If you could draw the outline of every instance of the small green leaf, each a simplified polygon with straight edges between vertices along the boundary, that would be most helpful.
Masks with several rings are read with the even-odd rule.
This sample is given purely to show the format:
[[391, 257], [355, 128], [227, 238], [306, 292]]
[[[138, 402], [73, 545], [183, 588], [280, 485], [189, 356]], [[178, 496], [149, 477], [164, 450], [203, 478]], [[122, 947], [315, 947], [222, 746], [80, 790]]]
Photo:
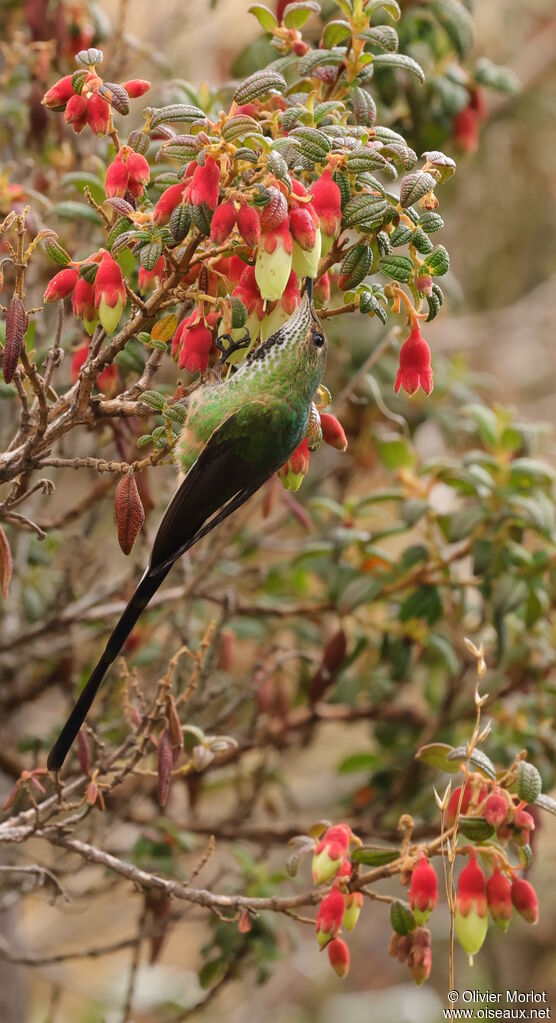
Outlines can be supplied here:
[[431, 743], [420, 747], [415, 756], [419, 760], [432, 768], [444, 771], [451, 774], [456, 774], [459, 770], [459, 765], [454, 763], [449, 760], [449, 754], [453, 752], [454, 748], [448, 744], [440, 743]]
[[423, 70], [419, 64], [412, 58], [404, 54], [384, 53], [375, 56], [373, 62], [373, 66], [395, 68], [405, 70], [416, 76], [422, 84], [425, 80], [425, 75]]
[[456, 762], [465, 762], [469, 759], [470, 766], [484, 775], [492, 779], [496, 779], [496, 770], [490, 759], [481, 750], [477, 749], [473, 750], [469, 758], [468, 748], [463, 746], [455, 749], [448, 756], [448, 760]]
[[331, 49], [336, 46], [351, 35], [351, 29], [348, 22], [341, 20], [331, 20], [325, 27], [322, 38], [324, 48]]
[[98, 213], [92, 207], [87, 204], [80, 203], [75, 201], [67, 200], [54, 205], [52, 209], [52, 213], [63, 219], [71, 220], [78, 219], [86, 220], [97, 225], [102, 225], [102, 219]]
[[470, 817], [460, 816], [459, 820], [458, 831], [471, 840], [475, 842], [483, 842], [490, 838], [494, 833], [494, 828], [489, 824], [487, 820], [481, 817]]
[[360, 863], [369, 866], [381, 866], [390, 863], [399, 858], [400, 854], [399, 849], [392, 847], [370, 846], [355, 847], [351, 855], [352, 862]]
[[374, 12], [379, 9], [383, 9], [395, 20], [399, 20], [401, 14], [401, 10], [397, 0], [369, 0], [369, 2], [365, 4], [365, 9], [371, 17]]
[[442, 605], [437, 587], [428, 585], [423, 585], [414, 592], [410, 594], [402, 604], [399, 613], [399, 619], [403, 622], [408, 621], [414, 618], [423, 618], [430, 626], [442, 616]]
[[248, 7], [248, 12], [255, 16], [264, 30], [269, 32], [278, 25], [278, 20], [276, 16], [269, 8], [262, 4], [255, 4]]
[[350, 755], [342, 761], [338, 769], [339, 773], [343, 774], [348, 773], [353, 773], [361, 771], [371, 771], [377, 768], [381, 762], [377, 754], [364, 752]]
[[400, 187], [400, 202], [403, 208], [406, 208], [413, 205], [420, 199], [429, 192], [435, 188], [436, 181], [431, 174], [423, 170], [419, 170], [403, 176]]
[[361, 605], [371, 603], [379, 594], [381, 590], [381, 584], [376, 578], [370, 577], [357, 577], [349, 582], [341, 594], [338, 603], [338, 609], [341, 614], [345, 614], [349, 613]]
[[414, 465], [415, 460], [415, 456], [408, 442], [405, 438], [393, 435], [379, 438], [377, 444], [378, 453], [381, 461], [385, 467], [389, 469], [410, 468]]
[[452, 158], [440, 151], [435, 150], [426, 152], [421, 157], [434, 166], [439, 182], [443, 183], [453, 176], [456, 170], [456, 163]]
[[290, 29], [298, 29], [302, 27], [308, 19], [312, 13], [320, 13], [320, 4], [312, 0], [301, 0], [301, 2], [290, 2], [285, 8], [282, 20], [284, 25]]
[[391, 904], [390, 917], [393, 930], [398, 934], [402, 936], [406, 936], [414, 930], [416, 926], [416, 921], [407, 903], [397, 899]]
[[64, 175], [61, 180], [61, 185], [68, 187], [73, 186], [83, 193], [85, 188], [88, 187], [93, 198], [97, 203], [103, 203], [106, 197], [103, 183], [95, 174], [84, 172], [71, 172]]
[[536, 802], [542, 790], [542, 781], [540, 773], [534, 765], [524, 761], [519, 761], [517, 767], [517, 774], [516, 783], [518, 796], [528, 804], [532, 804]]
[[425, 260], [422, 267], [422, 272], [427, 272], [434, 276], [441, 276], [447, 273], [450, 265], [449, 255], [446, 249], [443, 245], [439, 245]]
[[521, 84], [518, 78], [511, 69], [495, 64], [486, 58], [482, 58], [477, 61], [475, 72], [475, 79], [478, 83], [488, 87], [505, 93], [514, 94], [521, 91]]
[[431, 5], [430, 9], [448, 36], [459, 57], [463, 58], [474, 42], [474, 25], [472, 16], [463, 4], [457, 0], [436, 0]]

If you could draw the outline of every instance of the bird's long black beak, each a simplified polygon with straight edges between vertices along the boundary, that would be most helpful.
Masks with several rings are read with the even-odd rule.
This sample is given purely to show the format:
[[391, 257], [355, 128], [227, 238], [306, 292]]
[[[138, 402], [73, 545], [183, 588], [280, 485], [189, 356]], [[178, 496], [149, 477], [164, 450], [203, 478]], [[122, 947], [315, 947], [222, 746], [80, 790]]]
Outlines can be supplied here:
[[307, 295], [311, 304], [313, 304], [314, 282], [315, 281], [311, 278], [306, 277], [305, 282], [305, 292]]

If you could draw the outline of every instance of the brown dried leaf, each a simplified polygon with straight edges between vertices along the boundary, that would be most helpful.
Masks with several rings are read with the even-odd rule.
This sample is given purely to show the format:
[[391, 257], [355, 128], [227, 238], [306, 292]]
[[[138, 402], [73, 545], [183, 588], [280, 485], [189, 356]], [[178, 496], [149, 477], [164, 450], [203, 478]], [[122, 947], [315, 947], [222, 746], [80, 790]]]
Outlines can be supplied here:
[[344, 630], [340, 628], [326, 643], [321, 663], [310, 682], [308, 688], [308, 693], [311, 703], [321, 699], [326, 690], [334, 683], [338, 670], [345, 658], [347, 646], [346, 636]]
[[11, 299], [7, 309], [5, 344], [3, 359], [3, 374], [4, 380], [7, 384], [12, 381], [20, 354], [25, 334], [28, 324], [28, 318], [22, 300], [18, 295], [14, 294]]
[[135, 479], [131, 474], [120, 480], [116, 488], [114, 505], [119, 545], [124, 554], [129, 555], [145, 520], [145, 514]]
[[0, 526], [0, 588], [4, 599], [8, 598], [10, 584], [13, 571], [13, 561], [10, 546], [6, 536], [2, 528]]
[[86, 735], [83, 729], [80, 729], [77, 735], [77, 753], [80, 766], [83, 774], [88, 777], [90, 773], [90, 754]]
[[157, 746], [157, 765], [158, 781], [157, 790], [159, 802], [163, 808], [166, 804], [170, 787], [173, 762], [173, 757], [170, 736], [168, 729], [165, 729], [159, 739]]
[[170, 695], [167, 706], [168, 720], [171, 744], [172, 748], [172, 756], [174, 765], [178, 762], [183, 752], [184, 746], [183, 733], [180, 719], [177, 710], [174, 698]]

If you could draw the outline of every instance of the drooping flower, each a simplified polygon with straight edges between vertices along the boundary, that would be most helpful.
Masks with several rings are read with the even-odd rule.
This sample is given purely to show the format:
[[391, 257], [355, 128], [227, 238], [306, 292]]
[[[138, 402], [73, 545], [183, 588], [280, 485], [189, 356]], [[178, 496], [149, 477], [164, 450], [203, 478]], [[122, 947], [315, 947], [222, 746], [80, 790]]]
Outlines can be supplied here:
[[490, 794], [485, 803], [483, 814], [488, 823], [494, 828], [501, 826], [506, 818], [508, 810], [508, 803], [500, 791], [495, 791]]
[[[316, 847], [312, 863], [312, 876], [315, 884], [321, 884], [336, 876], [340, 870], [346, 857], [351, 837], [351, 830], [345, 823], [328, 828]], [[308, 463], [308, 447], [307, 449], [307, 465]]]
[[222, 244], [229, 236], [233, 230], [236, 222], [236, 213], [233, 201], [226, 201], [217, 207], [212, 218], [210, 230], [210, 239], [218, 245]]
[[358, 891], [356, 892], [351, 892], [345, 895], [345, 910], [342, 922], [343, 928], [349, 932], [353, 931], [358, 921], [363, 903], [363, 894]]
[[[127, 151], [126, 164], [131, 184], [138, 188], [142, 188], [150, 182], [150, 167], [148, 161], [142, 154], [132, 151]], [[126, 151], [129, 148], [125, 147]]]
[[72, 83], [72, 75], [67, 75], [57, 81], [45, 94], [41, 102], [45, 106], [54, 111], [62, 111], [71, 97], [75, 94]]
[[515, 815], [512, 823], [514, 830], [514, 837], [519, 844], [527, 846], [530, 842], [531, 833], [535, 828], [535, 821], [532, 815], [527, 810], [519, 810]]
[[107, 198], [116, 197], [123, 198], [128, 190], [129, 177], [129, 173], [126, 165], [122, 159], [118, 157], [107, 168], [105, 180], [105, 190]]
[[526, 880], [522, 878], [514, 878], [511, 888], [511, 894], [513, 906], [517, 911], [528, 923], [535, 924], [538, 922], [539, 912], [539, 901], [533, 886]]
[[331, 248], [334, 241], [339, 235], [341, 228], [341, 193], [338, 185], [333, 181], [330, 169], [325, 169], [319, 179], [313, 183], [310, 190], [313, 197], [313, 204], [319, 218], [322, 237], [322, 255], [327, 255]]
[[486, 936], [488, 925], [486, 890], [486, 882], [484, 872], [477, 862], [475, 849], [471, 849], [469, 855], [469, 862], [459, 875], [456, 897], [455, 926], [456, 934], [460, 943], [469, 956], [476, 955], [482, 946]]
[[64, 118], [68, 124], [71, 124], [74, 132], [79, 133], [84, 129], [87, 123], [87, 119], [88, 101], [81, 95], [75, 94], [71, 96], [66, 105], [64, 113]]
[[95, 307], [98, 311], [98, 316], [103, 327], [108, 334], [112, 334], [118, 325], [126, 303], [126, 293], [121, 270], [119, 265], [111, 255], [105, 251], [102, 256], [95, 280]]
[[72, 305], [75, 316], [82, 320], [88, 333], [92, 335], [98, 322], [98, 315], [95, 306], [95, 290], [94, 285], [89, 283], [85, 278], [79, 277], [73, 290], [72, 301]]
[[328, 957], [330, 964], [339, 977], [343, 979], [349, 971], [350, 959], [349, 949], [345, 942], [341, 939], [335, 937], [327, 946]]
[[78, 277], [78, 268], [72, 267], [65, 267], [54, 276], [50, 281], [44, 293], [44, 300], [46, 303], [58, 301], [69, 295], [73, 290], [76, 284]]
[[336, 417], [329, 413], [320, 412], [320, 420], [323, 438], [327, 444], [336, 448], [341, 451], [347, 450], [348, 442], [344, 430], [342, 426]]
[[190, 196], [191, 202], [196, 205], [206, 205], [211, 209], [215, 210], [218, 204], [218, 200], [220, 177], [220, 169], [219, 165], [212, 157], [208, 156], [203, 166], [197, 165], [196, 166], [192, 176]]
[[272, 301], [281, 298], [289, 279], [292, 267], [293, 242], [286, 219], [279, 226], [273, 229], [263, 232], [257, 251], [255, 270], [256, 279], [262, 298]]
[[309, 452], [308, 441], [305, 437], [285, 464], [278, 472], [279, 479], [286, 490], [295, 492], [299, 489], [308, 470], [310, 457]]
[[110, 125], [110, 105], [95, 91], [87, 101], [86, 122], [97, 136], [104, 136], [108, 132]]
[[178, 368], [187, 369], [190, 373], [205, 372], [208, 367], [210, 354], [213, 344], [212, 332], [209, 328], [214, 325], [216, 314], [210, 313], [205, 317], [195, 309], [189, 316], [182, 320], [175, 332], [172, 344], [172, 356], [178, 355]]
[[431, 354], [429, 346], [422, 336], [418, 321], [412, 328], [409, 336], [401, 347], [399, 355], [399, 367], [395, 383], [394, 390], [397, 395], [402, 387], [409, 395], [413, 395], [421, 387], [428, 396], [433, 391], [433, 375], [431, 367]]
[[181, 201], [188, 183], [183, 181], [176, 184], [169, 186], [161, 195], [156, 204], [154, 212], [154, 219], [157, 224], [165, 224], [169, 222], [172, 213]]
[[423, 852], [420, 852], [419, 862], [412, 872], [410, 888], [410, 905], [418, 925], [424, 924], [437, 904], [438, 894], [438, 882], [435, 870]]
[[259, 243], [261, 235], [261, 223], [259, 215], [255, 208], [244, 203], [242, 203], [237, 213], [237, 226], [240, 234], [247, 245], [251, 248], [256, 248]]
[[[446, 823], [447, 827], [451, 827], [455, 823], [456, 815], [459, 806], [461, 816], [466, 814], [473, 794], [472, 785], [468, 779], [463, 786], [459, 786], [452, 792], [446, 812]], [[463, 787], [463, 796], [461, 794]], [[461, 798], [461, 807], [460, 804], [460, 796]]]
[[138, 98], [146, 93], [151, 88], [151, 83], [146, 80], [134, 79], [123, 83], [123, 85], [127, 92], [130, 98]]
[[342, 924], [345, 910], [345, 902], [344, 897], [338, 888], [334, 887], [322, 901], [319, 907], [316, 919], [316, 931], [318, 944], [321, 948], [334, 938], [336, 938]]
[[493, 919], [498, 926], [504, 931], [508, 929], [512, 914], [512, 886], [510, 881], [502, 872], [499, 868], [496, 868], [487, 880], [486, 885], [487, 904]]

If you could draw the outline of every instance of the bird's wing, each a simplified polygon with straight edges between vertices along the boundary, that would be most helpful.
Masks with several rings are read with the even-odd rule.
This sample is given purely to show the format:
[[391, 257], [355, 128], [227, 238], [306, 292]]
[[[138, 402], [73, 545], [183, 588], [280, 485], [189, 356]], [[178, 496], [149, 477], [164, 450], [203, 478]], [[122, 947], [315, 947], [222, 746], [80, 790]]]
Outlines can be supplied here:
[[[248, 499], [279, 467], [274, 465], [272, 447], [274, 416], [272, 408], [261, 401], [250, 401], [240, 411], [232, 414], [213, 432], [195, 463], [188, 472], [167, 508], [159, 527], [152, 549], [149, 572], [155, 574], [165, 569], [201, 538]], [[261, 451], [253, 451], [253, 438], [257, 438]]]

